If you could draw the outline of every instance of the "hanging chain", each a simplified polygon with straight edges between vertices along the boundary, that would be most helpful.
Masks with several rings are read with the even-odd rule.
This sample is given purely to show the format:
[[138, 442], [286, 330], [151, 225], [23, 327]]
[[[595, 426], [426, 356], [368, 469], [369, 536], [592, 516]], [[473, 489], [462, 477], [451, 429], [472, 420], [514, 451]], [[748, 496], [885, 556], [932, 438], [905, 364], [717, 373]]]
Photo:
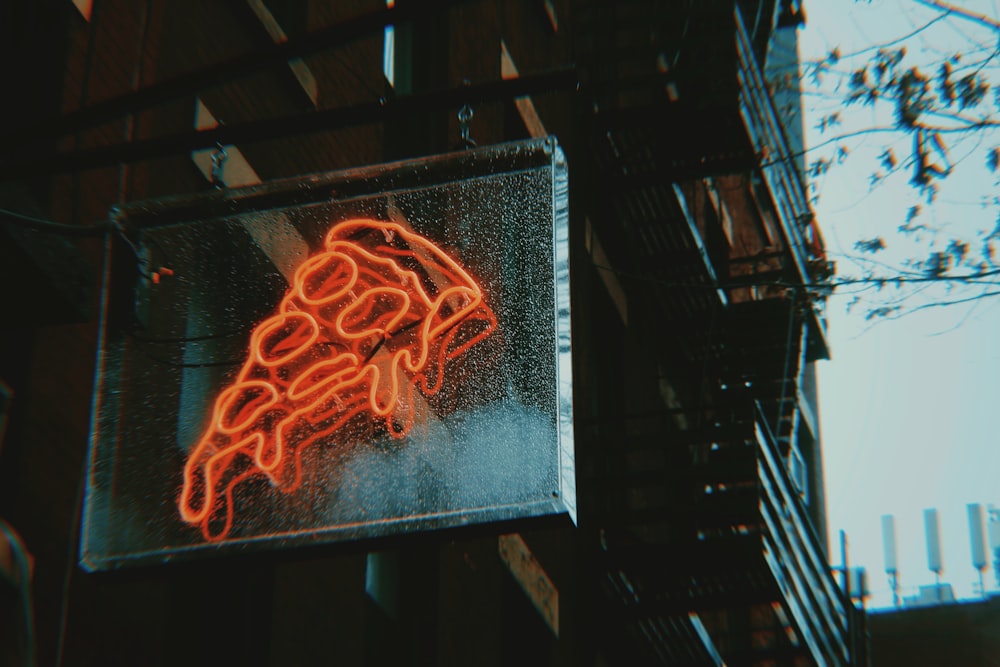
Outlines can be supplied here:
[[470, 125], [474, 114], [472, 108], [469, 104], [465, 104], [459, 109], [457, 117], [458, 117], [460, 134], [460, 143], [463, 148], [471, 148], [476, 146], [476, 142], [470, 137]]
[[211, 165], [210, 181], [211, 185], [217, 189], [225, 189], [224, 174], [224, 169], [228, 156], [224, 147], [221, 143], [217, 143], [216, 147], [211, 156]]

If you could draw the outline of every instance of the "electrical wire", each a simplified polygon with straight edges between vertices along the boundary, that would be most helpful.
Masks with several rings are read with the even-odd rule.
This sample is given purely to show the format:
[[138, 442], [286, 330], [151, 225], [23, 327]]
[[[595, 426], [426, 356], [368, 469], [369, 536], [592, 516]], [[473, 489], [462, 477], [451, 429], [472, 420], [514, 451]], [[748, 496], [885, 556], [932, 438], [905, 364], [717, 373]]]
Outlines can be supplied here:
[[79, 543], [83, 502], [86, 489], [86, 482], [88, 470], [88, 458], [84, 456], [78, 473], [76, 495], [73, 512], [73, 527], [67, 544], [66, 565], [63, 575], [62, 595], [60, 606], [60, 613], [59, 636], [57, 647], [56, 666], [61, 667], [68, 619], [70, 586], [76, 563], [76, 551]]
[[7, 209], [0, 207], [0, 221], [10, 224], [18, 224], [33, 229], [70, 236], [101, 236], [113, 229], [114, 225], [109, 221], [86, 225], [77, 225], [60, 223]]
[[[784, 414], [784, 404], [787, 397], [787, 392], [788, 376], [791, 364], [792, 348], [794, 337], [797, 308], [797, 294], [793, 289], [790, 300], [789, 320], [785, 345], [784, 367], [782, 372], [780, 397], [777, 409], [778, 412], [774, 430], [777, 438], [781, 437], [781, 424]], [[789, 441], [790, 447], [794, 447], [795, 443]]]
[[146, 357], [152, 361], [163, 365], [175, 368], [201, 368], [224, 367], [232, 367], [242, 365], [245, 361], [242, 359], [196, 362], [175, 362], [161, 357], [150, 352], [141, 345], [137, 344], [134, 346]]
[[[66, 563], [64, 567], [57, 642], [56, 646], [55, 667], [62, 667], [69, 621], [69, 596], [73, 577], [76, 567], [76, 551], [79, 541], [82, 523], [83, 500], [85, 495], [88, 466], [88, 458], [84, 455], [78, 476], [74, 508], [71, 518], [72, 528], [67, 547]], [[83, 73], [82, 71], [78, 108], [84, 108], [88, 103], [96, 53], [95, 45], [97, 28], [103, 15], [102, 3], [98, 2], [93, 8], [87, 29], [87, 37]], [[81, 172], [77, 171], [73, 175], [71, 183], [71, 207], [73, 224], [73, 231], [63, 230], [60, 224], [58, 228], [47, 224], [42, 229], [74, 236], [99, 236], [112, 230], [114, 226], [110, 220], [91, 226], [89, 233], [81, 234], [89, 227], [80, 224], [81, 198]], [[73, 148], [80, 149], [82, 131], [78, 129], [73, 135]]]
[[[146, 0], [142, 5], [139, 23], [140, 29], [137, 41], [136, 52], [129, 92], [136, 93], [144, 79], [145, 63], [144, 53], [149, 34], [151, 19], [150, 1]], [[125, 161], [119, 164], [119, 203], [124, 204], [134, 184], [135, 175], [132, 166]], [[124, 142], [129, 143], [135, 140], [136, 127], [138, 120], [138, 112], [132, 111], [125, 117]]]
[[138, 342], [152, 344], [177, 344], [215, 340], [231, 338], [247, 334], [247, 331], [239, 330], [228, 331], [223, 333], [209, 334], [197, 336], [167, 337], [155, 337], [151, 338], [140, 335], [136, 330], [127, 332], [128, 335]]

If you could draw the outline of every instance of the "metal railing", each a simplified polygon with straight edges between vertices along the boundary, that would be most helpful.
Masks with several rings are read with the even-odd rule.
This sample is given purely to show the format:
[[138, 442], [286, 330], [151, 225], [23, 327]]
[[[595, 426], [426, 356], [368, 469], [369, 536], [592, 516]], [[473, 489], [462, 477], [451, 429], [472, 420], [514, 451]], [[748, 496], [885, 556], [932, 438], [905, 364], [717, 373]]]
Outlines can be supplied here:
[[[739, 102], [740, 112], [751, 141], [761, 160], [760, 170], [774, 202], [778, 220], [800, 279], [806, 284], [812, 283], [810, 264], [811, 260], [823, 260], [822, 239], [809, 203], [804, 177], [798, 168], [785, 127], [779, 117], [756, 57], [738, 5], [735, 9], [736, 42], [738, 62]], [[817, 325], [825, 339], [825, 320], [820, 303], [814, 301]]]
[[804, 641], [809, 647], [818, 665], [848, 665], [865, 664], [864, 652], [855, 639], [857, 623], [864, 621], [855, 617], [863, 612], [856, 610], [835, 582], [806, 509], [792, 484], [759, 403], [756, 407], [755, 430], [760, 510], [764, 528], [762, 532], [765, 549], [765, 558], [783, 593], [786, 604]]
[[[635, 614], [681, 613], [703, 609], [730, 608], [737, 600], [779, 603], [795, 630], [792, 651], [806, 656], [818, 667], [864, 666], [868, 664], [864, 610], [856, 608], [836, 582], [807, 509], [794, 486], [760, 403], [749, 398], [737, 400], [723, 413], [713, 408], [714, 423], [700, 429], [672, 434], [669, 446], [687, 447], [692, 458], [689, 465], [669, 465], [665, 457], [646, 456], [648, 470], [611, 463], [591, 488], [602, 507], [615, 507], [615, 520], [632, 528], [669, 526], [678, 530], [648, 533], [655, 536], [647, 554], [629, 539], [610, 542], [615, 565], [634, 576], [629, 605]], [[612, 454], [662, 451], [664, 444], [657, 422], [693, 411], [677, 409], [625, 415], [613, 420], [595, 419], [581, 425], [577, 436], [615, 439]], [[623, 495], [631, 489], [641, 491], [657, 486], [683, 490], [676, 494], [649, 495], [650, 506], [628, 507]], [[668, 544], [674, 575], [664, 570], [657, 554], [665, 553]], [[633, 434], [624, 436], [623, 423], [632, 421]], [[769, 649], [759, 646], [758, 658]], [[696, 538], [685, 531], [697, 531]]]

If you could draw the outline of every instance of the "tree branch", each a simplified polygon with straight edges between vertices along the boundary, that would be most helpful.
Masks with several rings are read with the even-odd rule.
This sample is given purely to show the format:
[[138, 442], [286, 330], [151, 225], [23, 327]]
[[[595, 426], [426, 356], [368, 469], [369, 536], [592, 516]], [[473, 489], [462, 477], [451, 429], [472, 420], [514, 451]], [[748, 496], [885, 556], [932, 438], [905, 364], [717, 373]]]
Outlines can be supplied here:
[[902, 312], [897, 315], [884, 318], [887, 319], [898, 319], [919, 311], [932, 308], [954, 306], [996, 296], [1000, 296], [1000, 291], [985, 291], [976, 295], [964, 298], [946, 301], [938, 301], [920, 305]]
[[944, 134], [963, 133], [992, 128], [1000, 128], [1000, 120], [987, 120], [983, 121], [970, 121], [970, 126], [960, 127], [940, 127], [921, 124], [912, 128], [903, 128], [895, 126], [875, 126], [853, 131], [842, 133], [802, 150], [762, 162], [759, 166], [763, 168], [805, 155], [835, 143], [846, 140], [871, 134], [895, 134], [906, 135], [916, 129]]
[[[1000, 276], [1000, 269], [969, 274], [932, 276], [915, 275], [887, 277], [871, 276], [856, 278], [833, 279], [828, 282], [800, 283], [781, 280], [766, 280], [742, 282], [737, 287], [755, 286], [766, 287], [779, 287], [791, 289], [814, 289], [827, 290], [847, 286], [867, 285], [877, 287], [910, 284], [954, 283], [977, 284], [989, 286], [1000, 286], [997, 281], [984, 281], [985, 278]], [[624, 271], [592, 261], [591, 265], [597, 270], [610, 272], [619, 277], [669, 287], [692, 287], [710, 289], [727, 288], [726, 282], [706, 282], [665, 280], [655, 275], [646, 275]]]
[[[846, 54], [838, 54], [837, 60], [841, 61], [850, 59], [866, 53], [878, 51], [903, 43], [916, 36], [936, 23], [947, 18], [947, 14], [942, 14], [915, 28], [911, 32], [899, 37], [881, 43], [868, 46]], [[804, 60], [798, 63], [772, 68], [769, 72], [797, 71], [800, 67], [824, 67], [826, 71], [836, 71], [829, 67], [827, 58], [820, 60]]]
[[956, 283], [975, 284], [998, 285], [995, 281], [983, 281], [984, 278], [1000, 275], [1000, 270], [996, 270], [964, 275], [917, 276], [908, 276], [886, 277], [874, 276], [859, 278], [845, 278], [832, 280], [824, 286], [833, 287], [866, 284], [900, 285], [905, 284], [938, 283]]
[[1000, 22], [991, 19], [986, 16], [941, 0], [913, 0], [919, 4], [961, 17], [993, 30], [1000, 31]]

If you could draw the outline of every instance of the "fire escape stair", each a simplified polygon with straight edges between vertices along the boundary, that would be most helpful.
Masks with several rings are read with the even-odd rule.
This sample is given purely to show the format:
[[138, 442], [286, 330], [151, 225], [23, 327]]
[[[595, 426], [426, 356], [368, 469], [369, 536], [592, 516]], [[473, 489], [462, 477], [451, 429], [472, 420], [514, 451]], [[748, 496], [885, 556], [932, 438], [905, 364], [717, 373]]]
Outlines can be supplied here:
[[[680, 445], [671, 438], [638, 435], [628, 446], [607, 448], [603, 463], [610, 472], [594, 490], [594, 505], [605, 509], [601, 539], [601, 565], [605, 592], [616, 600], [624, 623], [644, 626], [682, 615], [701, 615], [727, 664], [764, 664], [776, 655], [794, 656], [808, 664], [845, 665], [850, 663], [849, 627], [853, 610], [833, 583], [823, 554], [761, 412], [755, 407], [735, 430], [732, 424], [706, 440]], [[732, 616], [762, 614], [764, 609], [771, 625], [737, 633], [732, 626]], [[637, 453], [663, 451], [661, 457]]]

